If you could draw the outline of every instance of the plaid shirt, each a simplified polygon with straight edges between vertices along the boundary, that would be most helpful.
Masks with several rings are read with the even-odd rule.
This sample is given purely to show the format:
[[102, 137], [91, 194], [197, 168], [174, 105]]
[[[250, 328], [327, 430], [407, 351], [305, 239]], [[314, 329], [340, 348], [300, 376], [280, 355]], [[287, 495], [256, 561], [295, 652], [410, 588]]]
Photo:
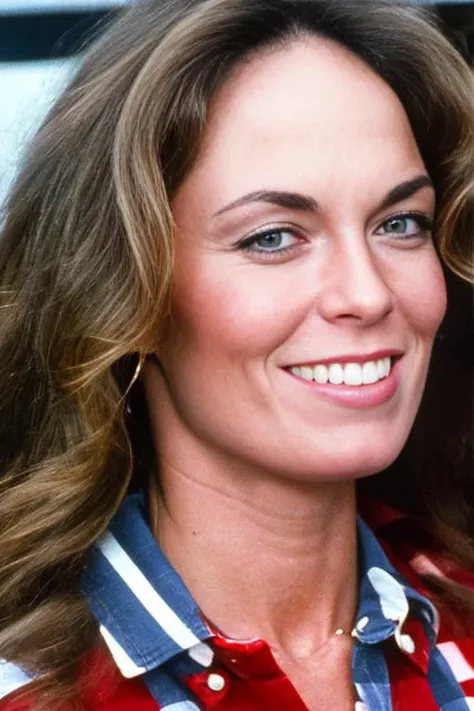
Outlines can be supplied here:
[[[237, 641], [224, 637], [205, 622], [184, 583], [160, 551], [148, 525], [142, 494], [128, 496], [106, 533], [94, 547], [82, 587], [100, 627], [105, 649], [94, 652], [83, 664], [94, 671], [83, 693], [85, 708], [91, 711], [253, 711], [270, 708], [274, 711], [303, 711], [307, 708], [276, 663], [267, 644], [262, 640]], [[379, 504], [362, 514], [379, 533], [380, 542], [362, 519], [358, 521], [360, 584], [360, 602], [355, 625], [352, 670], [357, 697], [356, 711], [466, 711], [474, 708], [474, 630], [470, 637], [457, 619], [449, 614], [439, 623], [437, 611], [425, 596], [416, 568], [447, 575], [473, 587], [474, 581], [462, 571], [445, 570], [446, 564], [427, 555], [423, 550], [414, 550], [401, 533], [404, 525], [412, 537], [411, 520]], [[30, 707], [29, 699], [19, 700], [17, 691], [28, 684], [30, 677], [7, 661], [0, 666], [0, 711], [21, 711]]]

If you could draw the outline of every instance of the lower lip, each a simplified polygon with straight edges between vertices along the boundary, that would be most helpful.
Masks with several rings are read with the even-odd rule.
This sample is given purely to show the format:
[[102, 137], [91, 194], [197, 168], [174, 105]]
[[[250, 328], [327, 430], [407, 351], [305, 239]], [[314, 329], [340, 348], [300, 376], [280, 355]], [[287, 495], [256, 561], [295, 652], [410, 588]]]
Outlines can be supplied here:
[[312, 381], [306, 381], [292, 374], [291, 371], [285, 371], [302, 385], [308, 388], [314, 393], [324, 398], [345, 406], [355, 408], [368, 408], [381, 405], [391, 400], [395, 395], [399, 387], [400, 381], [401, 362], [403, 358], [397, 358], [396, 362], [394, 363], [388, 376], [374, 384], [357, 386], [352, 386], [343, 384], [339, 385], [335, 385], [330, 383], [322, 384]]

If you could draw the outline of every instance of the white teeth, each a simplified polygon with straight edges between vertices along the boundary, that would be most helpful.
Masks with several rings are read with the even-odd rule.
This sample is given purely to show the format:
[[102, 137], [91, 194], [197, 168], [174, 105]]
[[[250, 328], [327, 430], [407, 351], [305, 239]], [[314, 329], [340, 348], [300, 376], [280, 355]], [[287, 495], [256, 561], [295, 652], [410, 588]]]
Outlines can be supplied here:
[[377, 361], [377, 370], [378, 378], [381, 379], [389, 375], [390, 369], [390, 358], [385, 358]]
[[310, 367], [303, 366], [302, 368], [301, 366], [301, 377], [306, 380], [310, 380], [309, 381], [313, 380], [313, 369]]
[[329, 382], [336, 385], [344, 383], [344, 372], [342, 366], [339, 364], [333, 364], [329, 366]]
[[319, 383], [324, 384], [328, 382], [329, 378], [328, 368], [323, 365], [318, 365], [313, 368], [313, 376], [315, 381]]
[[363, 373], [363, 384], [371, 384], [377, 382], [379, 379], [379, 375], [376, 363], [374, 362], [368, 362], [363, 365], [362, 371]]
[[344, 383], [348, 385], [361, 385], [363, 381], [363, 370], [361, 366], [357, 363], [348, 363], [344, 368]]
[[377, 373], [378, 378], [383, 378], [385, 375], [385, 364], [383, 359], [376, 361]]
[[323, 384], [330, 383], [336, 385], [344, 384], [354, 386], [367, 385], [375, 383], [389, 375], [391, 368], [391, 358], [387, 357], [376, 361], [369, 361], [363, 364], [355, 363], [348, 363], [344, 365], [335, 363], [328, 366], [320, 364], [315, 366], [294, 366], [289, 369], [294, 375], [308, 381], [314, 380], [318, 383]]

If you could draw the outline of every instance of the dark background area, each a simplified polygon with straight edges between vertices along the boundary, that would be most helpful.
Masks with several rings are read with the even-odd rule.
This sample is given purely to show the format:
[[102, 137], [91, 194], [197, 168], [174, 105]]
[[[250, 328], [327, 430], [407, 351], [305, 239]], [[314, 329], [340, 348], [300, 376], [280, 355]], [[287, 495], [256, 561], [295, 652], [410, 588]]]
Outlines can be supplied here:
[[100, 30], [101, 26], [114, 16], [119, 10], [102, 10], [77, 12], [67, 11], [54, 11], [38, 13], [30, 12], [22, 14], [15, 14], [11, 13], [2, 16], [0, 8], [0, 61], [15, 62], [67, 57], [77, 53], [84, 47], [84, 38], [93, 35]]
[[[11, 11], [7, 14], [2, 14], [0, 1], [0, 61], [28, 61], [51, 58], [63, 58], [76, 53], [84, 47], [84, 38], [96, 33], [120, 8], [115, 9], [76, 12], [70, 11], [46, 11], [39, 13], [32, 12], [15, 14]], [[434, 3], [424, 2], [434, 6], [451, 31], [455, 39], [472, 61], [474, 54], [474, 2], [452, 0], [448, 2]]]

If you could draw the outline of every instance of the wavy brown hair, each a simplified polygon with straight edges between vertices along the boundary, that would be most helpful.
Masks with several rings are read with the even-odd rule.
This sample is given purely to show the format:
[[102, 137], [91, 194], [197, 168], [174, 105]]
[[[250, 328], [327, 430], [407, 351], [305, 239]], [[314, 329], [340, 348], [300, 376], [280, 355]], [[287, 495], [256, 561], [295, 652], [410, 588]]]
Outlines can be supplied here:
[[[365, 60], [395, 91], [405, 108], [437, 195], [436, 245], [449, 277], [450, 293], [462, 293], [462, 304], [471, 304], [460, 282], [472, 278], [474, 203], [474, 108], [472, 75], [466, 62], [444, 35], [433, 18], [418, 8], [377, 0], [149, 0], [131, 8], [113, 23], [85, 58], [75, 78], [53, 108], [36, 137], [6, 205], [0, 248], [0, 655], [40, 676], [37, 686], [46, 694], [48, 709], [68, 696], [79, 659], [96, 643], [96, 626], [80, 593], [80, 580], [90, 547], [107, 526], [129, 487], [153, 467], [146, 418], [136, 377], [141, 360], [155, 350], [167, 312], [173, 268], [172, 196], [192, 165], [203, 133], [210, 99], [235, 64], [263, 48], [285, 44], [310, 34], [331, 38]], [[408, 445], [404, 466], [404, 489], [415, 512], [432, 522], [441, 545], [474, 570], [474, 556], [469, 547], [474, 520], [467, 465], [472, 419], [465, 384], [459, 391], [457, 430], [446, 446], [445, 469], [438, 472], [440, 490], [450, 494], [443, 501], [434, 486], [425, 486], [432, 473], [419, 466], [427, 452], [416, 442]], [[388, 473], [381, 476], [383, 497], [396, 503], [401, 487]], [[414, 430], [425, 436], [429, 413], [422, 409]], [[463, 307], [463, 325], [469, 324], [469, 307]], [[434, 425], [444, 431], [447, 425], [442, 420]], [[432, 395], [436, 404], [439, 379]]]

